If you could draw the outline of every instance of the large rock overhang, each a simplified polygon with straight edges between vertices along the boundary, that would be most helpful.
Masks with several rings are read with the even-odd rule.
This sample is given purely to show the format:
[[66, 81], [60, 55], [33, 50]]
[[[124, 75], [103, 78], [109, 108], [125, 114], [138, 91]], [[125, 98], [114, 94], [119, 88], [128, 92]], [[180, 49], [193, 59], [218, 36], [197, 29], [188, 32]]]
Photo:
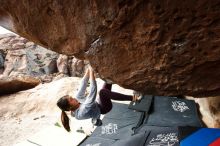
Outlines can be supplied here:
[[201, 96], [213, 96], [220, 95], [220, 1], [212, 0], [199, 0], [195, 1], [189, 0], [180, 1], [174, 0], [107, 0], [103, 1], [93, 0], [22, 0], [0, 0], [0, 25], [1, 25], [27, 38], [56, 52], [75, 56], [81, 59], [85, 59], [89, 60], [92, 66], [101, 77], [112, 81], [124, 87], [143, 92], [147, 94], [162, 95], [190, 95], [198, 97]]

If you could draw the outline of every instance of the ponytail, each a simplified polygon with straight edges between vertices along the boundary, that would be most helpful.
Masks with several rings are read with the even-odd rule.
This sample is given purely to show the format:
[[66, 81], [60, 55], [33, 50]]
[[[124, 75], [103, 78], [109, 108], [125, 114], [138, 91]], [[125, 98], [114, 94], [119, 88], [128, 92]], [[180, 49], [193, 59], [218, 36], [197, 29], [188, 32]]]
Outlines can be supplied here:
[[[69, 132], [71, 131], [70, 129], [69, 122], [70, 120], [65, 111], [74, 111], [78, 108], [80, 104], [76, 99], [72, 98], [68, 95], [61, 97], [57, 102], [57, 106], [62, 110], [61, 117], [61, 121], [64, 128]], [[69, 103], [70, 101], [69, 101], [71, 98], [71, 104]]]
[[71, 131], [70, 128], [69, 123], [69, 119], [66, 113], [64, 112], [66, 111], [62, 111], [61, 116], [61, 121], [65, 129], [69, 132]]

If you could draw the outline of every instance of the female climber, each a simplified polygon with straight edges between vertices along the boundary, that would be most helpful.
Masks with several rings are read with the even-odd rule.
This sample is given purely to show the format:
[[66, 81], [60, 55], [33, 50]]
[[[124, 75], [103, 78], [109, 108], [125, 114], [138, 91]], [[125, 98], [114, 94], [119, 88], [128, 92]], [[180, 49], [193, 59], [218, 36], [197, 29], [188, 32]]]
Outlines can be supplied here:
[[[138, 97], [136, 96], [126, 95], [114, 92], [111, 91], [112, 85], [110, 84], [105, 83], [103, 87], [100, 91], [99, 93], [99, 97], [96, 102], [97, 86], [94, 73], [94, 72], [92, 68], [87, 68], [86, 72], [81, 81], [80, 87], [78, 93], [77, 93], [75, 98], [73, 98], [68, 95], [62, 97], [57, 101], [57, 105], [62, 111], [61, 116], [61, 120], [64, 127], [68, 132], [70, 131], [69, 120], [69, 119], [65, 111], [70, 111], [72, 116], [79, 120], [87, 119], [91, 118], [92, 119], [92, 123], [96, 126], [100, 126], [102, 125], [102, 121], [100, 119], [100, 115], [108, 113], [112, 108], [112, 104], [111, 99], [117, 100], [132, 101], [136, 101]], [[88, 95], [87, 96], [85, 95], [87, 84], [88, 86], [88, 81], [90, 81], [90, 91]]]

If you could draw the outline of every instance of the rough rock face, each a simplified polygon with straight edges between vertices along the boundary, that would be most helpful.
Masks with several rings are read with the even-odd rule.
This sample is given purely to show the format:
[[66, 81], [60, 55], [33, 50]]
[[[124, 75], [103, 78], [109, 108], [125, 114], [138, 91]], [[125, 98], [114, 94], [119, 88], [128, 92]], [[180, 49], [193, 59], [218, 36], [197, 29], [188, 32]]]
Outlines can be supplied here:
[[58, 71], [64, 74], [69, 74], [68, 67], [68, 56], [64, 55], [61, 54], [61, 56], [60, 54], [57, 60], [57, 63]]
[[69, 0], [62, 1], [58, 0], [51, 1], [37, 0], [24, 0], [21, 2], [14, 0], [1, 0], [0, 5], [0, 25], [10, 29], [26, 37], [55, 51], [70, 55], [74, 55], [80, 58], [87, 58], [101, 77], [112, 81], [124, 87], [144, 92], [149, 94], [166, 95], [186, 95], [201, 96], [220, 95], [220, 5], [220, 1], [216, 0], [200, 0], [196, 1], [186, 0], [182, 1], [170, 0], [162, 0], [158, 1], [152, 0], [147, 1], [143, 0], [115, 0], [97, 1], [77, 0], [73, 1]]
[[195, 100], [195, 102], [199, 105], [199, 109], [202, 117], [203, 122], [208, 126], [206, 127], [215, 128], [220, 128], [220, 101], [218, 96], [214, 97], [200, 98], [189, 98]]
[[82, 77], [84, 74], [85, 69], [87, 68], [89, 63], [87, 62], [89, 61], [80, 60], [74, 57], [60, 54], [57, 60], [57, 64], [58, 70], [59, 72], [73, 77]]
[[4, 60], [3, 55], [0, 51], [0, 68], [4, 68]]
[[4, 59], [3, 54], [0, 50], [0, 74], [2, 74], [4, 69]]
[[0, 78], [0, 95], [12, 93], [20, 91], [29, 89], [34, 87], [41, 83], [41, 81], [40, 80], [30, 76], [21, 76], [23, 77], [10, 78], [6, 77]]
[[82, 77], [84, 74], [85, 69], [87, 68], [89, 63], [86, 61], [80, 60], [76, 58], [71, 58], [70, 63], [68, 63], [72, 65], [69, 67], [70, 73], [71, 76]]
[[[76, 75], [81, 76], [83, 73], [85, 65], [84, 61], [79, 60], [71, 56], [62, 55], [52, 51], [46, 49], [31, 42], [26, 39], [19, 36], [16, 36], [12, 34], [3, 34], [5, 35], [0, 35], [0, 68], [4, 72], [0, 73], [2, 75], [12, 77], [10, 76], [27, 75], [38, 77], [44, 75], [48, 75], [56, 73], [59, 73], [69, 75]], [[71, 66], [75, 66], [76, 69], [74, 71], [77, 73], [69, 73], [69, 70], [71, 70]], [[71, 61], [75, 59], [76, 61], [74, 62]], [[79, 62], [83, 62], [81, 64], [77, 63]]]
[[[2, 68], [4, 69], [3, 76], [7, 77], [14, 77], [23, 75], [34, 76], [34, 77], [41, 76], [45, 74], [49, 74], [56, 73], [57, 71], [56, 58], [57, 60], [58, 54], [55, 52], [53, 52], [42, 47], [38, 46], [32, 42], [31, 42], [26, 39], [19, 36], [11, 35], [3, 35], [0, 39], [0, 52], [2, 52], [3, 65]], [[0, 67], [1, 69], [1, 64]]]
[[[62, 56], [58, 58], [59, 54], [55, 52], [46, 49], [33, 43], [22, 37], [11, 34], [5, 34], [0, 36], [0, 86], [6, 86], [1, 88], [0, 94], [7, 93], [11, 93], [22, 90], [28, 89], [33, 87], [40, 83], [39, 79], [43, 82], [50, 82], [66, 76], [70, 76], [68, 72], [64, 72], [60, 67], [60, 65], [62, 69], [62, 64], [65, 64], [65, 60], [59, 59], [63, 56], [68, 59], [66, 60], [67, 66], [66, 70], [70, 70], [71, 66], [78, 66], [77, 64], [71, 61], [73, 57], [68, 57], [65, 55], [59, 55]], [[71, 75], [76, 75], [80, 76], [83, 74], [85, 65], [83, 60], [81, 66], [82, 67], [73, 71]], [[25, 78], [29, 78], [28, 80], [22, 81], [22, 77]], [[16, 80], [17, 76], [21, 79]], [[9, 88], [10, 85], [13, 88]], [[75, 59], [78, 61], [80, 60]]]

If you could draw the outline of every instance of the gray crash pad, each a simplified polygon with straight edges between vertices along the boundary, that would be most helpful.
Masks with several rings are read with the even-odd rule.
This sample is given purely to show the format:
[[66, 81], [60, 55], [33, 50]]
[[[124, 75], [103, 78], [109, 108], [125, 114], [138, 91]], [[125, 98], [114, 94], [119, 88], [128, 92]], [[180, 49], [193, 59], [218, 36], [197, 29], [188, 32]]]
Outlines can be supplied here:
[[116, 141], [115, 142], [112, 146], [179, 146], [178, 131], [178, 129], [174, 127], [166, 127], [148, 126], [143, 126], [139, 128], [139, 130], [135, 134], [126, 138]]
[[139, 133], [141, 133], [145, 131], [149, 131], [150, 133], [146, 140], [145, 145], [146, 146], [179, 146], [178, 132], [178, 128], [176, 127], [166, 127], [150, 126], [142, 126], [138, 132]]
[[197, 109], [195, 102], [193, 100], [181, 99], [173, 97], [155, 96], [153, 100], [151, 108], [149, 113], [146, 117], [144, 123], [144, 124], [152, 126], [195, 126], [199, 127], [203, 126], [198, 116]]
[[[114, 141], [126, 138], [132, 135], [134, 133], [133, 132], [132, 128], [137, 126], [138, 123], [141, 116], [141, 112], [137, 112], [128, 108], [128, 104], [124, 104], [118, 103], [113, 102], [113, 107], [111, 111], [110, 112], [106, 114], [102, 121], [102, 126], [97, 127], [90, 137], [89, 137], [79, 146], [83, 145], [92, 139], [99, 138], [101, 139], [112, 140]], [[105, 144], [101, 141], [97, 141], [96, 142], [101, 144], [99, 145]], [[107, 146], [107, 144], [104, 145]]]
[[115, 140], [105, 138], [97, 137], [89, 137], [88, 139], [81, 144], [79, 145], [82, 146], [109, 146], [113, 144], [114, 142], [115, 144]]

